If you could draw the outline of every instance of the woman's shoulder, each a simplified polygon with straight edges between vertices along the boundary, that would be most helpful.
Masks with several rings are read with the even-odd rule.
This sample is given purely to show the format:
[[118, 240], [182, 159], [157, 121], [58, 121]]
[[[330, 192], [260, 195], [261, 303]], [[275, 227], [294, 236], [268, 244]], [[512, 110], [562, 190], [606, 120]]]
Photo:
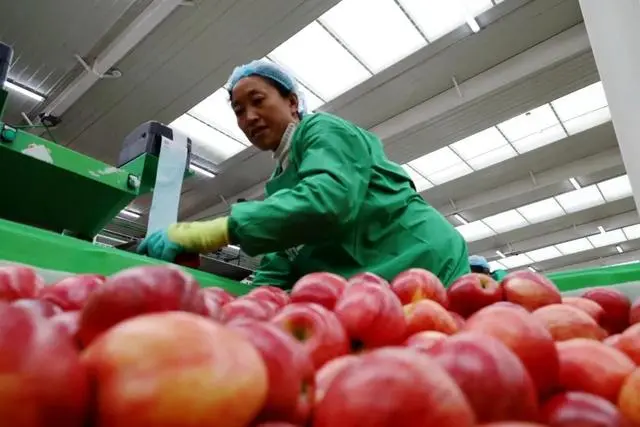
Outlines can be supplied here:
[[302, 132], [318, 130], [322, 129], [326, 131], [327, 129], [344, 130], [354, 131], [359, 128], [356, 125], [346, 120], [331, 114], [318, 112], [305, 115], [298, 126]]

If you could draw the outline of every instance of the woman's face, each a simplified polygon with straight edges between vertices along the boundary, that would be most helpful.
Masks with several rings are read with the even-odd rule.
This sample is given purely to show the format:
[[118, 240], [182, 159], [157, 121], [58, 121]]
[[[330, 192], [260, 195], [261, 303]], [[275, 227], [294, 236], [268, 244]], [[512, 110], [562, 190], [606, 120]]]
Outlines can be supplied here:
[[296, 96], [283, 97], [277, 89], [262, 78], [255, 76], [251, 76], [242, 79], [236, 84], [231, 93], [231, 105], [237, 119], [238, 125], [252, 144], [262, 150], [275, 150], [279, 146], [282, 136], [290, 123], [298, 120], [297, 112], [298, 101]]

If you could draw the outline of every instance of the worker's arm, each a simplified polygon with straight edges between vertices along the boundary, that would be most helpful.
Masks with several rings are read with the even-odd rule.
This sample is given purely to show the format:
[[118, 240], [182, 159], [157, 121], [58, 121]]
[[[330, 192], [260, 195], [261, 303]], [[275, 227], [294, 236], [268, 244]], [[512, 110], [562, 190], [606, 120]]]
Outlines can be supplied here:
[[290, 289], [293, 285], [294, 279], [291, 269], [291, 263], [285, 252], [274, 253], [266, 254], [262, 259], [253, 279], [252, 285], [257, 286], [271, 285], [285, 289]]
[[301, 156], [298, 172], [299, 182], [295, 187], [278, 191], [265, 200], [233, 205], [229, 219], [229, 233], [231, 241], [240, 245], [248, 255], [280, 251], [303, 244], [311, 244], [336, 237], [333, 233], [343, 224], [353, 219], [357, 214], [368, 187], [371, 173], [371, 155], [367, 140], [342, 124], [329, 119], [321, 118], [307, 124], [300, 137], [300, 145], [297, 149]]

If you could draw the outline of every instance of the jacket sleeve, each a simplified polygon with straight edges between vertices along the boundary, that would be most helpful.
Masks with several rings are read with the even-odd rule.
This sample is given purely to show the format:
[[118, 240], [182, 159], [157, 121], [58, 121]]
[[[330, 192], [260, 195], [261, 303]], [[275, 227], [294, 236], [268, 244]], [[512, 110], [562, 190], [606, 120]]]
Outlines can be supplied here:
[[252, 255], [279, 251], [305, 244], [311, 244], [337, 237], [333, 233], [356, 217], [370, 182], [372, 159], [367, 137], [349, 126], [334, 120], [322, 119], [308, 123], [299, 138], [297, 150], [301, 154], [298, 169], [299, 183], [292, 188], [280, 190], [263, 201], [246, 202], [234, 205], [229, 218], [229, 229], [232, 241], [237, 242], [247, 254]]
[[257, 286], [262, 286], [269, 285], [279, 287], [285, 289], [290, 289], [293, 285], [296, 278], [292, 275], [291, 263], [285, 253], [281, 252], [264, 255], [258, 268], [255, 273], [252, 285]]

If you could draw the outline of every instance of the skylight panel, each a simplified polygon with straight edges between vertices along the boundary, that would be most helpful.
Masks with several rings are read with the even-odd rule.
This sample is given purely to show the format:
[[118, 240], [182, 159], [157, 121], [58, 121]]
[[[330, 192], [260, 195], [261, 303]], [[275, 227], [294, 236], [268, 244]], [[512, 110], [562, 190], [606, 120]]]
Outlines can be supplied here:
[[572, 119], [585, 114], [602, 108], [608, 105], [602, 82], [598, 82], [593, 84], [556, 100], [551, 103], [562, 122], [566, 122]]
[[506, 267], [507, 269], [511, 269], [520, 267], [534, 263], [528, 256], [524, 254], [519, 254], [521, 255], [510, 256], [501, 260], [500, 259], [500, 263]]
[[593, 246], [598, 247], [602, 247], [611, 245], [619, 243], [628, 240], [621, 229], [616, 229], [604, 233], [600, 233], [587, 237]]
[[570, 135], [573, 135], [584, 131], [607, 122], [611, 121], [611, 116], [609, 107], [603, 107], [603, 108], [587, 113], [564, 122], [564, 125]]
[[542, 106], [506, 121], [497, 126], [510, 141], [516, 141], [534, 134], [538, 134], [549, 128], [560, 124], [550, 105], [546, 104]]
[[488, 167], [514, 157], [518, 154], [511, 145], [505, 145], [489, 152], [478, 156], [468, 160], [467, 162], [473, 169], [478, 170]]
[[554, 198], [549, 198], [517, 208], [517, 211], [529, 222], [533, 224], [559, 217], [565, 214], [562, 208]]
[[448, 147], [444, 147], [440, 149], [429, 153], [408, 163], [409, 165], [425, 176], [429, 173], [437, 172], [463, 162], [461, 158]]
[[636, 224], [634, 225], [628, 226], [623, 228], [623, 231], [627, 238], [627, 239], [631, 240], [640, 238], [640, 224]]
[[194, 117], [201, 121], [214, 127], [246, 145], [250, 145], [248, 140], [237, 124], [236, 117], [230, 105], [228, 91], [224, 88], [220, 88], [207, 98], [198, 104], [189, 111], [189, 115]]
[[567, 137], [567, 134], [564, 130], [561, 125], [558, 124], [542, 131], [512, 142], [512, 144], [520, 155], [530, 151], [555, 142]]
[[605, 202], [596, 185], [591, 185], [591, 186], [561, 194], [555, 198], [567, 213], [572, 213], [605, 203]]
[[413, 182], [415, 186], [417, 191], [420, 192], [424, 191], [429, 188], [434, 186], [423, 176], [408, 165], [406, 164], [402, 166], [409, 176]]
[[483, 219], [483, 222], [498, 233], [504, 233], [528, 225], [527, 220], [518, 212], [514, 209], [491, 216]]
[[601, 182], [597, 185], [607, 202], [609, 202], [632, 196], [632, 190], [628, 175], [625, 174], [618, 177]]
[[489, 264], [490, 271], [503, 270], [507, 268], [498, 261], [490, 261]]
[[[426, 41], [402, 11], [393, 0], [342, 0], [320, 18], [321, 22], [335, 35], [359, 58], [374, 72], [378, 72], [414, 52], [425, 45]], [[354, 25], [354, 17], [357, 17], [357, 25]]]
[[219, 164], [248, 147], [210, 126], [195, 118], [185, 114], [174, 121], [169, 126], [185, 134], [191, 138], [193, 153], [215, 164]]
[[307, 111], [312, 112], [316, 111], [320, 107], [326, 103], [307, 88], [303, 85], [299, 83], [299, 89], [302, 93]]
[[466, 163], [461, 162], [439, 171], [425, 174], [425, 177], [435, 185], [440, 185], [471, 173], [474, 171]]
[[526, 255], [531, 259], [536, 262], [540, 262], [562, 256], [562, 253], [554, 246], [549, 246], [527, 252]]
[[569, 241], [555, 245], [558, 250], [564, 255], [567, 255], [581, 252], [593, 249], [593, 246], [586, 237], [573, 240]]
[[460, 232], [467, 242], [477, 241], [485, 238], [493, 236], [496, 234], [494, 231], [481, 221], [475, 221], [455, 228]]
[[333, 37], [319, 24], [314, 21], [298, 33], [286, 41], [269, 54], [270, 58], [290, 69], [302, 83], [316, 93], [323, 99], [328, 101], [343, 93], [372, 75]]
[[487, 153], [497, 148], [508, 145], [508, 141], [501, 134], [496, 127], [492, 127], [468, 137], [450, 145], [450, 148], [465, 160], [469, 160], [480, 155]]

